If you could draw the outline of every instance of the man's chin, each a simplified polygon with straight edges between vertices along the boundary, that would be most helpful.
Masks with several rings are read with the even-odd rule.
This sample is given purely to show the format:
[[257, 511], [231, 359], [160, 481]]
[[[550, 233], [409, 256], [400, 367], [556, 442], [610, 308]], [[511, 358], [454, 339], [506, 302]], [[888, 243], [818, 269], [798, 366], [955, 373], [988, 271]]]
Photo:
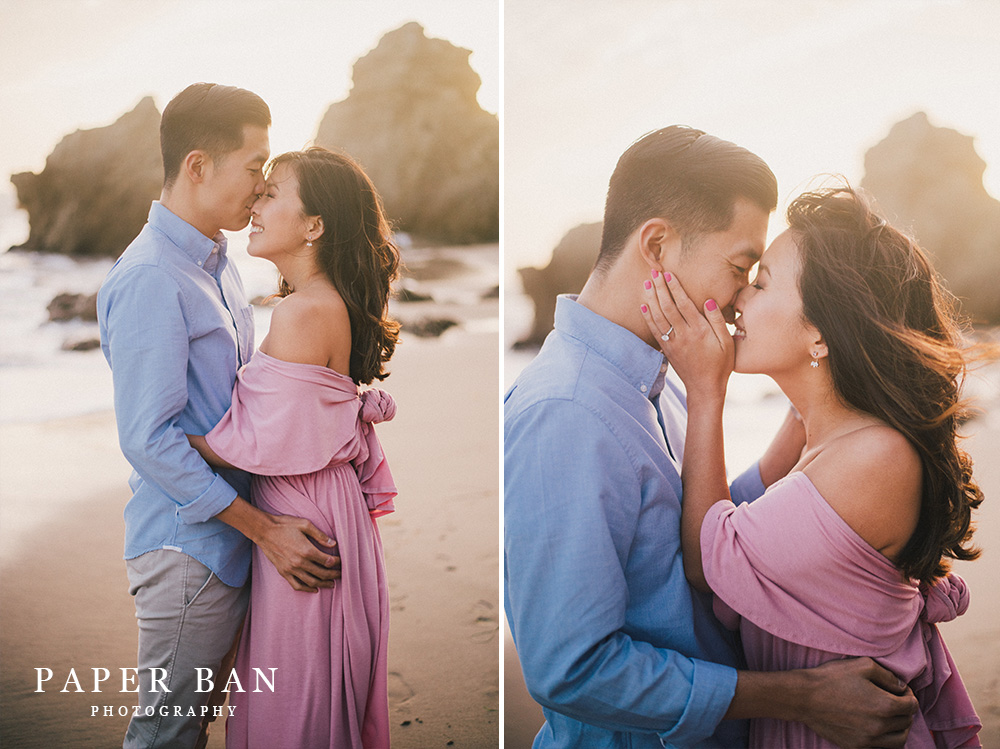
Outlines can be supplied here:
[[245, 219], [237, 219], [221, 226], [221, 229], [226, 231], [237, 232], [244, 230], [250, 225], [250, 218], [248, 217]]

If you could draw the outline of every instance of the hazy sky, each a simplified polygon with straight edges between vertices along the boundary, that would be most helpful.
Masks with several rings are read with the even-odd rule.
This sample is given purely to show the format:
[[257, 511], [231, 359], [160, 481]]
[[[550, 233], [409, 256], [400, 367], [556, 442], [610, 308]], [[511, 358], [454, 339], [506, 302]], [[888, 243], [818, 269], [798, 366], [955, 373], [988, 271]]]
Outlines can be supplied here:
[[192, 82], [203, 80], [240, 86], [260, 94], [271, 106], [273, 120], [272, 153], [301, 148], [311, 140], [329, 103], [343, 99], [349, 91], [353, 61], [373, 48], [384, 33], [414, 19], [423, 25], [428, 36], [443, 38], [473, 51], [470, 62], [483, 81], [478, 100], [486, 110], [499, 111], [499, 0], [0, 0], [0, 190], [11, 191], [10, 172], [42, 169], [45, 157], [64, 135], [76, 129], [107, 125], [134, 107], [144, 95], [152, 95], [160, 111], [172, 96]]
[[[977, 152], [987, 161], [986, 185], [1000, 199], [1000, 2], [985, 0], [624, 0], [615, 3], [568, 0], [506, 0], [504, 16], [505, 76], [505, 255], [508, 273], [513, 265], [544, 264], [562, 233], [580, 222], [600, 220], [608, 179], [621, 152], [643, 133], [674, 123], [692, 125], [754, 150], [767, 161], [777, 175], [782, 203], [804, 189], [813, 174], [842, 173], [857, 183], [863, 175], [863, 152], [885, 137], [893, 124], [923, 109], [934, 125], [950, 127], [975, 137]], [[782, 229], [780, 214], [771, 222], [772, 236]]]

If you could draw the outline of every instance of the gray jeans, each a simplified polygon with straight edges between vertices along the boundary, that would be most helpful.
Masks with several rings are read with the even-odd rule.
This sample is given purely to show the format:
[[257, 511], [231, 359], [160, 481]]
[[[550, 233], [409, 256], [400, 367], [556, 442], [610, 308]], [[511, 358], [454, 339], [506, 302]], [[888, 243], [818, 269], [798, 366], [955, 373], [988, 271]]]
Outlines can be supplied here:
[[[249, 597], [249, 586], [235, 588], [224, 584], [203, 564], [181, 552], [161, 548], [126, 561], [131, 593], [134, 597], [139, 628], [138, 666], [139, 710], [130, 721], [123, 745], [125, 749], [156, 747], [190, 749], [198, 744], [202, 728], [201, 706], [209, 704], [210, 691], [195, 691], [207, 688], [207, 683], [198, 681], [198, 668], [209, 668], [217, 690], [222, 689], [229, 677], [229, 673], [220, 674], [220, 664], [231, 649], [244, 619]], [[152, 669], [161, 669], [154, 674], [159, 680], [154, 687]]]

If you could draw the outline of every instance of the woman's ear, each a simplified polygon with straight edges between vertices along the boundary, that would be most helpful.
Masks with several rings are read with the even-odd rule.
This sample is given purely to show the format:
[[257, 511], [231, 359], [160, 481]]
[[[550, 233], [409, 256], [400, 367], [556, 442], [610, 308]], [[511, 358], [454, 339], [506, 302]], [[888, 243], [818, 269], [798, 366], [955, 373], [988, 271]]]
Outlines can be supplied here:
[[813, 339], [810, 345], [810, 354], [814, 361], [818, 361], [825, 358], [829, 355], [828, 347], [822, 335], [814, 328], [810, 326], [813, 333]]
[[306, 226], [307, 237], [309, 241], [314, 241], [320, 238], [323, 234], [325, 229], [322, 218], [318, 216], [307, 217]]
[[662, 218], [654, 218], [648, 220], [641, 225], [637, 231], [638, 252], [643, 262], [651, 270], [661, 271], [674, 267], [680, 250], [681, 240], [671, 224]]

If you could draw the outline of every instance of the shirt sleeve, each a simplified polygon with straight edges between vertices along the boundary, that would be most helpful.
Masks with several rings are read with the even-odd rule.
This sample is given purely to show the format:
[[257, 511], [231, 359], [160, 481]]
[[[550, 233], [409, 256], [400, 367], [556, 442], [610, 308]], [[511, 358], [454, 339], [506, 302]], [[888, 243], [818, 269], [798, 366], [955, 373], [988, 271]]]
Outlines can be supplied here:
[[177, 420], [187, 404], [188, 332], [183, 298], [179, 288], [169, 274], [153, 266], [139, 266], [122, 275], [101, 299], [102, 331], [106, 337], [106, 350], [113, 375], [115, 410], [121, 448], [125, 457], [143, 480], [153, 485], [178, 504], [177, 517], [184, 524], [204, 522], [228, 507], [238, 494], [224, 479], [217, 475], [190, 445]]
[[736, 478], [730, 485], [730, 492], [733, 503], [737, 505], [753, 501], [763, 495], [766, 489], [760, 474], [759, 461], [757, 461]]
[[668, 745], [693, 745], [713, 734], [735, 692], [736, 674], [733, 668], [695, 659], [633, 638], [625, 631], [629, 588], [625, 570], [639, 517], [641, 486], [635, 467], [611, 429], [595, 414], [575, 402], [552, 400], [536, 404], [508, 420], [505, 436], [505, 568], [507, 579], [507, 611], [528, 691], [541, 705], [580, 721], [610, 730], [655, 733]]

